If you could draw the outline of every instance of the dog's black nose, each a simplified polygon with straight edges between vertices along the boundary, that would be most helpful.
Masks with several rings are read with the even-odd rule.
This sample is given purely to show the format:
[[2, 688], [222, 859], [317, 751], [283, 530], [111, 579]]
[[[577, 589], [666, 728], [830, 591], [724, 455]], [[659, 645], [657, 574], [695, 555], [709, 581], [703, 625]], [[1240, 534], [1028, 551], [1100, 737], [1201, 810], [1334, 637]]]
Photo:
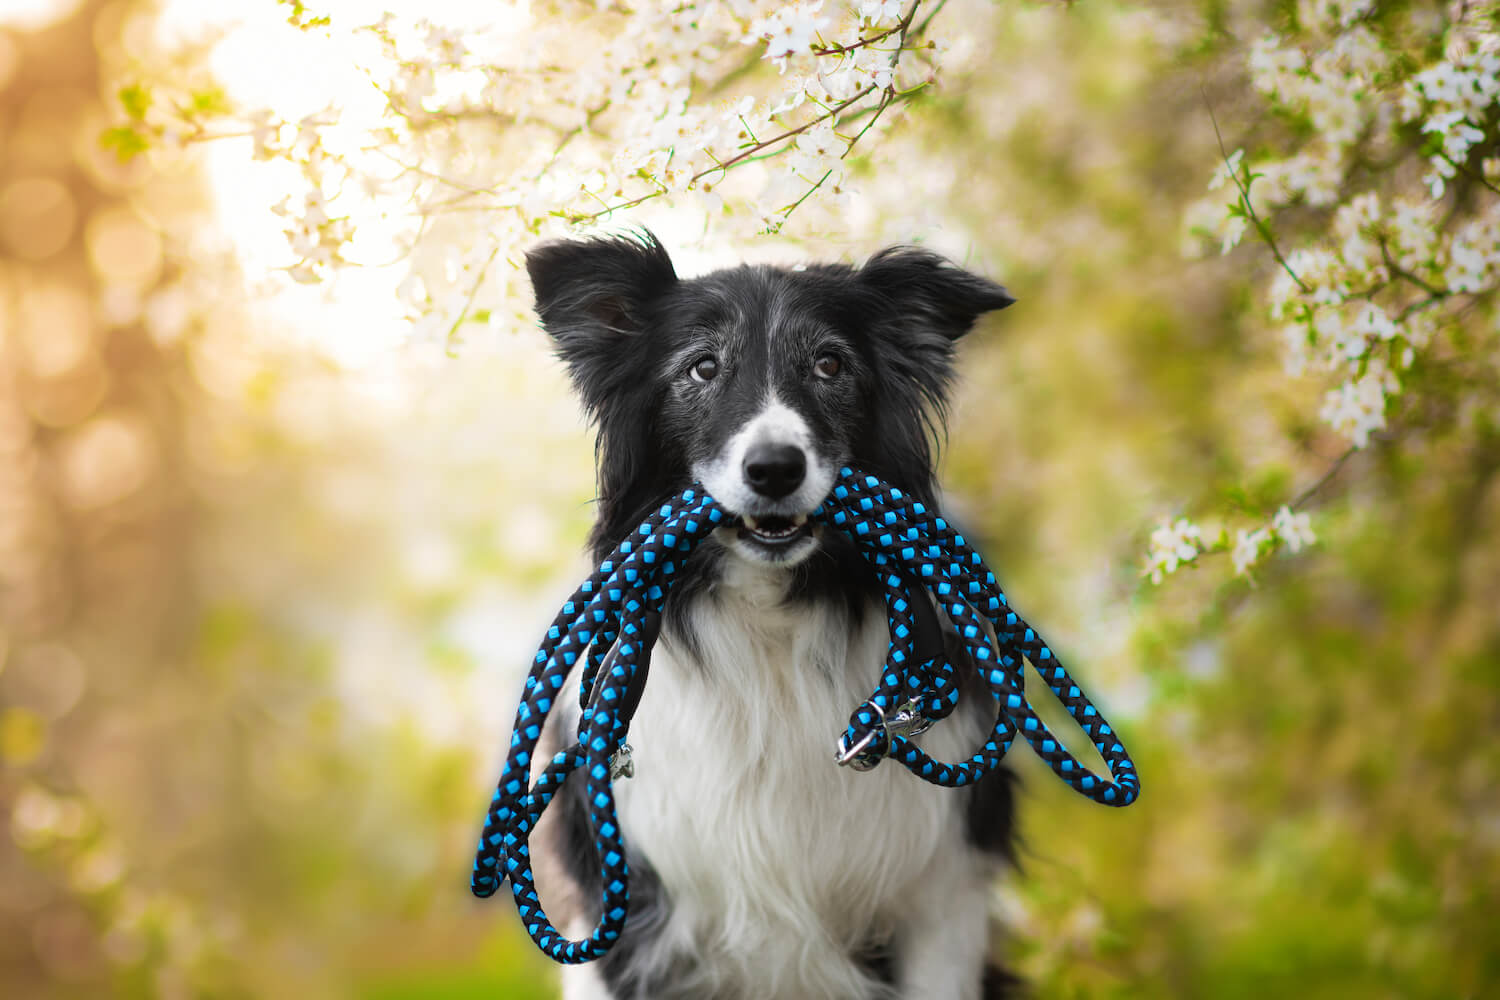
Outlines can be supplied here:
[[745, 480], [755, 492], [763, 496], [774, 498], [784, 497], [799, 487], [805, 477], [806, 461], [803, 452], [795, 446], [780, 444], [759, 444], [750, 448], [744, 460], [743, 471]]

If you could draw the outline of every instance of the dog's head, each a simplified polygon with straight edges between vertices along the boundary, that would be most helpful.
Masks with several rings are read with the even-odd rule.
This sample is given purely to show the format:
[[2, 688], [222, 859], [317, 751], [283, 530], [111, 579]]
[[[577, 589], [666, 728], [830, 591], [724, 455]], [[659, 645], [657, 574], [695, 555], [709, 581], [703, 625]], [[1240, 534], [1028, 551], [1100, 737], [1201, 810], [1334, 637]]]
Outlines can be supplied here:
[[698, 479], [738, 521], [720, 535], [733, 552], [750, 560], [791, 565], [807, 557], [819, 543], [806, 517], [831, 490], [840, 467], [851, 463], [930, 500], [933, 489], [933, 456], [953, 369], [954, 345], [982, 313], [1012, 304], [1005, 289], [920, 248], [890, 248], [859, 267], [825, 264], [796, 269], [745, 266], [680, 280], [664, 247], [649, 235], [544, 243], [526, 256], [539, 314], [598, 429], [600, 516], [593, 541], [602, 556], [664, 497]]

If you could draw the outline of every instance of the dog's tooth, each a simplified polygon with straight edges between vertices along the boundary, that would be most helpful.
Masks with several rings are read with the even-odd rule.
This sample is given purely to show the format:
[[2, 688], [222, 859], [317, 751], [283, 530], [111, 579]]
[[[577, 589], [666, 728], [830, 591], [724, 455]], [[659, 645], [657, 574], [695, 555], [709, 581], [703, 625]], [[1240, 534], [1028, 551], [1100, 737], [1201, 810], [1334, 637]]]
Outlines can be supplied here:
[[756, 518], [745, 514], [742, 519], [746, 527], [753, 531], [758, 530], [759, 528], [759, 524]]
[[791, 520], [793, 528], [799, 528], [808, 522], [808, 516], [805, 514], [797, 514], [792, 517]]

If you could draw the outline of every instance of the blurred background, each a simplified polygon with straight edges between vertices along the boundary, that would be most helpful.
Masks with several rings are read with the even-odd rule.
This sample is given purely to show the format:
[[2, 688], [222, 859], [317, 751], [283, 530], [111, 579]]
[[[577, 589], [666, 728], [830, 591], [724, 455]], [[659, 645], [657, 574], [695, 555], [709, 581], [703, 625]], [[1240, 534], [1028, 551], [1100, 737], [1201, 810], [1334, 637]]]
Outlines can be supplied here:
[[[5, 997], [553, 998], [552, 971], [520, 931], [509, 902], [471, 900], [467, 871], [520, 679], [542, 626], [579, 577], [593, 484], [590, 440], [539, 330], [521, 323], [456, 360], [401, 346], [400, 328], [356, 290], [266, 294], [246, 272], [243, 153], [123, 162], [98, 139], [113, 120], [121, 70], [148, 49], [164, 10], [137, 0], [3, 0], [0, 24], [0, 990]], [[1256, 296], [1273, 266], [1262, 253], [1184, 257], [1184, 215], [1221, 158], [1210, 106], [1233, 147], [1266, 122], [1245, 81], [1244, 41], [1282, 7], [1169, 1], [1149, 9], [1089, 0], [1071, 6], [1002, 3], [956, 42], [978, 52], [905, 123], [901, 149], [924, 149], [921, 172], [887, 167], [838, 239], [788, 236], [760, 255], [862, 258], [893, 239], [925, 239], [1007, 284], [1021, 301], [968, 339], [943, 470], [953, 509], [971, 526], [1016, 604], [1044, 629], [1128, 738], [1146, 790], [1130, 810], [1096, 808], [1051, 779], [1023, 750], [1022, 867], [996, 889], [997, 939], [1039, 997], [1477, 997], [1500, 994], [1500, 435], [1429, 394], [1399, 414], [1404, 432], [1337, 462], [1346, 444], [1313, 419], [1266, 337]], [[1312, 486], [1317, 547], [1269, 561], [1251, 580], [1209, 565], [1152, 588], [1140, 571], [1154, 523], [1205, 502], [1267, 511]], [[1499, 393], [1492, 356], [1464, 392], [1493, 411]]]

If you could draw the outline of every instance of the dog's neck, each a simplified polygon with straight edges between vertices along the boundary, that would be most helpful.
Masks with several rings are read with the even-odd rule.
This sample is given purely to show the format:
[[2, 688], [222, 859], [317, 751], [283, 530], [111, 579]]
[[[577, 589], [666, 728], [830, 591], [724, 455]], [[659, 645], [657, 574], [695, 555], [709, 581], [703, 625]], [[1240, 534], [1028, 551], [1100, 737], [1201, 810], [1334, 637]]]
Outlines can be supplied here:
[[730, 554], [723, 559], [719, 587], [723, 597], [736, 601], [747, 610], [759, 614], [786, 614], [791, 608], [796, 569], [741, 558]]

